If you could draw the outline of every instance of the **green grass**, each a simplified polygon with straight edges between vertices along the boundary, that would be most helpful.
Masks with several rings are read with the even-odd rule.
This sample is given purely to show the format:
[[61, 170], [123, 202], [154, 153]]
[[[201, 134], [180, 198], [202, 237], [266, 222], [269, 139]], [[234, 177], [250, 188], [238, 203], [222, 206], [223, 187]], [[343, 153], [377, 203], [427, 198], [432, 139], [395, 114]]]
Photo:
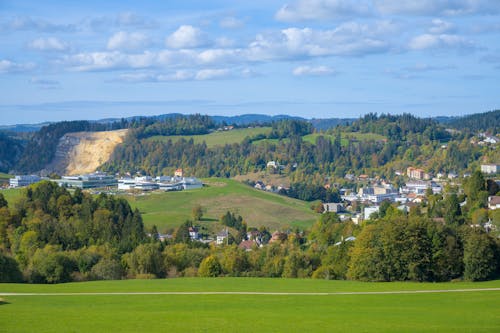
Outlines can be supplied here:
[[172, 140], [173, 143], [181, 139], [191, 140], [191, 138], [195, 141], [193, 142], [198, 144], [204, 142], [208, 145], [206, 146], [210, 148], [217, 146], [228, 144], [238, 143], [242, 142], [244, 138], [249, 137], [255, 136], [259, 134], [263, 134], [266, 135], [270, 133], [271, 129], [270, 127], [262, 127], [258, 128], [252, 128], [236, 129], [228, 131], [213, 132], [209, 134], [203, 135], [179, 136], [153, 136], [148, 140], [164, 141]]
[[0, 172], [0, 180], [6, 180], [8, 181], [9, 179], [14, 177], [14, 176], [9, 174], [3, 173]]
[[310, 210], [309, 203], [262, 191], [257, 190], [233, 180], [227, 179], [212, 178], [203, 180], [208, 186], [194, 190], [175, 192], [157, 192], [135, 197], [129, 195], [125, 196], [133, 208], [138, 208], [142, 214], [144, 222], [147, 227], [156, 225], [160, 231], [178, 226], [188, 219], [192, 219], [191, 211], [194, 206], [200, 204], [205, 210], [203, 218], [206, 222], [218, 220], [227, 210], [231, 211], [242, 216], [249, 226], [259, 226], [264, 225], [272, 229], [278, 229], [285, 226], [297, 226], [305, 228], [311, 226], [318, 216]]
[[12, 189], [6, 189], [0, 190], [0, 193], [4, 195], [5, 198], [9, 204], [9, 207], [13, 207], [13, 206], [22, 196], [24, 192], [24, 188], [14, 188]]
[[[372, 133], [348, 132], [341, 132], [341, 146], [347, 146], [350, 138], [359, 141], [381, 141], [386, 140], [386, 137], [378, 134]], [[335, 138], [335, 136], [326, 134], [315, 133], [313, 134], [307, 135], [303, 137], [303, 140], [310, 143], [315, 144], [318, 136], [323, 136], [333, 141]]]
[[[496, 332], [500, 330], [499, 291], [478, 291], [459, 293], [307, 296], [301, 295], [114, 295], [44, 296], [1, 296], [5, 300], [0, 303], [0, 332], [257, 332], [465, 332]], [[205, 279], [187, 279], [107, 281], [50, 285], [0, 284], [0, 292], [69, 292], [212, 291], [310, 292], [383, 291], [479, 288], [500, 287], [500, 282], [427, 284], [419, 283], [366, 283], [343, 281], [231, 278]]]

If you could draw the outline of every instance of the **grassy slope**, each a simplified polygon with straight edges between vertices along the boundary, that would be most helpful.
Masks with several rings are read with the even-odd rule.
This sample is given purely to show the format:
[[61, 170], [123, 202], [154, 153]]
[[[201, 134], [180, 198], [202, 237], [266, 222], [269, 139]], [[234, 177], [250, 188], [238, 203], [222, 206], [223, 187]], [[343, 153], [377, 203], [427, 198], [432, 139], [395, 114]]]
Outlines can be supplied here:
[[271, 127], [263, 127], [259, 128], [254, 128], [236, 129], [229, 131], [215, 132], [205, 135], [177, 136], [153, 136], [148, 140], [156, 140], [165, 141], [172, 140], [173, 143], [183, 138], [187, 140], [192, 138], [195, 143], [202, 143], [204, 140], [209, 148], [220, 145], [236, 143], [241, 143], [246, 136], [251, 137], [259, 134], [263, 134], [267, 135], [271, 131]]
[[[4, 302], [0, 303], [0, 319], [2, 332], [44, 332], [200, 332], [332, 332], [413, 332], [418, 331], [441, 332], [491, 332], [500, 330], [500, 317], [498, 310], [499, 291], [480, 291], [463, 293], [366, 295], [294, 296], [258, 295], [151, 295], [37, 296], [3, 296]], [[481, 283], [420, 284], [416, 283], [364, 283], [344, 281], [295, 280], [277, 279], [240, 279], [234, 278], [204, 279], [192, 279], [108, 281], [57, 285], [32, 285], [0, 284], [0, 292], [85, 292], [126, 291], [254, 291], [294, 292], [341, 291], [378, 291], [475, 288], [500, 287], [500, 281]]]
[[205, 209], [204, 219], [210, 221], [216, 220], [228, 210], [241, 215], [250, 226], [259, 226], [264, 225], [272, 229], [276, 229], [288, 225], [306, 227], [310, 226], [317, 218], [316, 214], [311, 211], [308, 203], [278, 195], [253, 189], [234, 180], [214, 178], [203, 180], [208, 186], [201, 189], [177, 192], [162, 193], [152, 193], [147, 195], [134, 197], [126, 196], [133, 208], [137, 207], [143, 214], [143, 219], [146, 226], [157, 225], [160, 231], [171, 227], [176, 227], [188, 219], [192, 219], [191, 210], [197, 203]]
[[23, 193], [24, 189], [20, 188], [15, 188], [17, 189], [6, 189], [0, 190], [0, 193], [2, 193], [9, 204], [9, 207], [13, 207], [16, 201], [20, 199]]
[[[379, 134], [371, 133], [349, 132], [341, 132], [341, 143], [343, 146], [347, 146], [349, 138], [354, 139], [360, 141], [371, 141], [373, 140], [378, 141], [382, 141], [387, 138]], [[316, 143], [316, 138], [321, 135], [333, 141], [336, 138], [332, 135], [315, 133], [313, 134], [307, 135], [303, 137], [304, 141], [314, 144]]]

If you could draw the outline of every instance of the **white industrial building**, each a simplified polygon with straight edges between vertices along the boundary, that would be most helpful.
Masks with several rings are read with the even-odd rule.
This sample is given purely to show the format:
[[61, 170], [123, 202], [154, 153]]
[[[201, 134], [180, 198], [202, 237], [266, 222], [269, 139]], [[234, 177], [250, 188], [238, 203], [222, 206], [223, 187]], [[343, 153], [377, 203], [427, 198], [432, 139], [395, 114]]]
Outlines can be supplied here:
[[36, 175], [16, 175], [15, 177], [10, 179], [9, 181], [9, 185], [11, 188], [15, 188], [27, 186], [40, 181], [41, 179], [42, 178]]

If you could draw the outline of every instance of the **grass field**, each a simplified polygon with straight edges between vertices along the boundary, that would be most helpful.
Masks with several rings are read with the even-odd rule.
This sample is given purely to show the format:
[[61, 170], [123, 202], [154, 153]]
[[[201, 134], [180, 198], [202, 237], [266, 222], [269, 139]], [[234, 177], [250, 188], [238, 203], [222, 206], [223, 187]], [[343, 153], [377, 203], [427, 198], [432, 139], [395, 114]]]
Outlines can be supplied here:
[[[371, 133], [349, 132], [341, 132], [341, 146], [347, 146], [350, 138], [359, 141], [382, 141], [387, 138], [379, 134]], [[315, 144], [317, 136], [323, 136], [330, 139], [332, 141], [336, 138], [332, 135], [313, 133], [315, 134], [310, 134], [303, 137], [303, 140], [310, 143]]]
[[208, 185], [200, 189], [176, 192], [157, 192], [141, 196], [134, 197], [129, 195], [125, 196], [133, 208], [137, 207], [143, 215], [143, 219], [146, 226], [156, 225], [160, 231], [178, 226], [188, 219], [192, 219], [191, 210], [197, 203], [205, 209], [204, 219], [207, 223], [218, 220], [228, 210], [242, 216], [249, 226], [259, 226], [264, 225], [274, 230], [288, 225], [290, 226], [309, 227], [317, 219], [317, 215], [311, 211], [308, 203], [266, 192], [257, 190], [233, 180], [228, 179], [210, 178], [203, 181]]
[[153, 136], [148, 140], [154, 140], [165, 141], [172, 140], [173, 143], [181, 139], [185, 139], [188, 140], [192, 138], [194, 141], [194, 143], [201, 143], [205, 141], [207, 147], [211, 148], [217, 146], [228, 144], [238, 143], [242, 142], [245, 137], [250, 137], [255, 136], [259, 134], [264, 134], [266, 135], [270, 133], [271, 129], [270, 127], [261, 127], [257, 128], [252, 128], [236, 129], [228, 131], [213, 132], [209, 134], [203, 135], [179, 136]]
[[4, 189], [0, 190], [0, 193], [2, 193], [9, 204], [9, 207], [14, 205], [15, 202], [20, 198], [21, 198], [24, 189], [20, 188], [14, 188], [12, 189]]
[[[0, 284], [0, 332], [222, 332], [437, 332], [498, 332], [500, 328], [500, 314], [498, 300], [499, 290], [437, 293], [373, 294], [334, 294], [341, 292], [386, 292], [467, 289], [472, 288], [500, 288], [500, 281], [480, 283], [366, 283], [343, 281], [231, 278], [205, 279], [184, 279], [109, 281], [47, 285]], [[193, 292], [193, 294], [119, 295], [57, 295], [57, 293], [103, 293], [108, 292]], [[196, 294], [196, 292], [231, 292], [332, 293], [324, 295], [277, 294]], [[20, 296], [4, 295], [10, 292], [41, 293], [52, 293], [47, 295]]]

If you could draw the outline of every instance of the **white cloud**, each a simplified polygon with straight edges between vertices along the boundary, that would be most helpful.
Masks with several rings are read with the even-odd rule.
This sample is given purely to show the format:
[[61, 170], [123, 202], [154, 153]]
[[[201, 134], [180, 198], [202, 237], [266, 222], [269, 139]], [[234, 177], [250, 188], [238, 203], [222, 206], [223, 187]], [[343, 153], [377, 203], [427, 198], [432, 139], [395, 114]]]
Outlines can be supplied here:
[[293, 71], [293, 75], [298, 76], [326, 76], [335, 74], [335, 72], [332, 68], [325, 66], [298, 66], [300, 67], [296, 67]]
[[429, 33], [436, 34], [441, 34], [453, 32], [455, 29], [454, 25], [452, 23], [438, 19], [433, 19], [432, 22], [432, 27], [429, 28]]
[[54, 89], [59, 87], [60, 86], [60, 82], [56, 80], [44, 79], [36, 77], [32, 77], [34, 78], [31, 78], [30, 83], [31, 83], [43, 89]]
[[69, 47], [69, 46], [66, 42], [62, 41], [57, 38], [53, 37], [50, 37], [46, 38], [38, 38], [34, 40], [29, 43], [29, 47], [36, 50], [41, 51], [66, 51]]
[[141, 33], [136, 33], [138, 32], [131, 33], [120, 31], [111, 36], [107, 44], [107, 48], [110, 50], [134, 50], [142, 48], [149, 44], [149, 40], [147, 36]]
[[71, 24], [62, 24], [50, 22], [42, 19], [27, 17], [16, 17], [9, 21], [5, 21], [0, 23], [0, 30], [11, 31], [21, 31], [32, 30], [40, 32], [72, 32], [76, 30], [75, 25]]
[[230, 76], [231, 72], [227, 69], [204, 69], [199, 71], [198, 71], [195, 76], [196, 81], [197, 80], [209, 80], [226, 78]]
[[10, 60], [3, 59], [1, 60], [0, 61], [0, 73], [4, 74], [5, 73], [16, 73], [29, 71], [35, 68], [36, 66], [35, 64], [30, 62], [28, 63], [18, 63], [10, 61]]
[[174, 32], [166, 38], [166, 45], [171, 48], [177, 49], [188, 48], [196, 48], [208, 45], [208, 37], [203, 31], [198, 28], [194, 27], [190, 25], [182, 25]]
[[431, 34], [423, 34], [413, 38], [409, 43], [409, 48], [414, 50], [437, 49], [452, 48], [465, 50], [466, 49], [471, 49], [475, 48], [475, 43], [463, 37], [458, 35], [444, 34], [435, 35]]
[[236, 29], [241, 28], [244, 26], [244, 22], [241, 20], [235, 17], [230, 16], [222, 19], [219, 23], [219, 24], [222, 28], [231, 29]]
[[292, 22], [307, 20], [325, 20], [352, 17], [367, 16], [371, 15], [370, 3], [366, 0], [355, 1], [347, 0], [298, 0], [291, 4], [287, 4], [280, 8], [275, 15], [276, 19], [281, 21]]
[[375, 0], [375, 5], [382, 14], [394, 14], [417, 15], [454, 15], [477, 14], [491, 14], [500, 12], [500, 1], [496, 0], [412, 0]]

